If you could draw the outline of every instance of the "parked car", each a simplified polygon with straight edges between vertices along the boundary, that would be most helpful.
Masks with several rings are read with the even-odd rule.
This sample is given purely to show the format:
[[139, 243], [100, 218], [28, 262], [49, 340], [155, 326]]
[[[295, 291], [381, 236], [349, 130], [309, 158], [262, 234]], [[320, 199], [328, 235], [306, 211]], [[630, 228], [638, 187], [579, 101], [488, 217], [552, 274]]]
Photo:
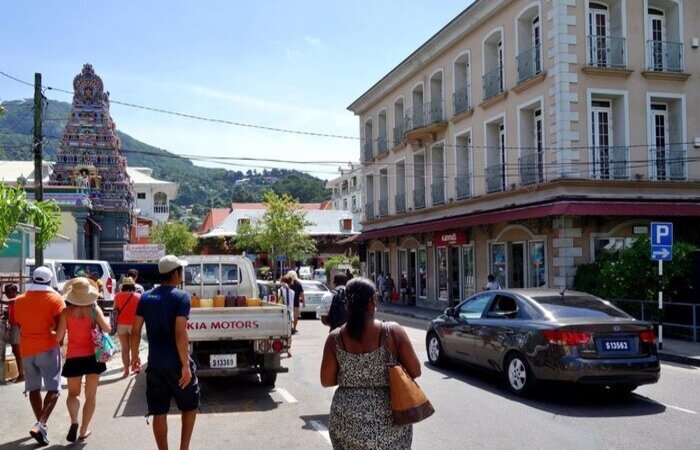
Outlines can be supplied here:
[[300, 310], [301, 315], [309, 315], [313, 314], [315, 318], [316, 316], [317, 307], [327, 302], [329, 305], [332, 298], [332, 293], [322, 282], [307, 280], [299, 280], [303, 288], [305, 301], [304, 305]]
[[[102, 282], [103, 297], [99, 302], [101, 307], [112, 308], [114, 297], [117, 288], [115, 276], [110, 264], [106, 261], [96, 260], [70, 260], [44, 259], [44, 266], [48, 267], [53, 273], [52, 287], [61, 293], [67, 280], [80, 276], [96, 277]], [[34, 259], [26, 259], [27, 275], [31, 276], [35, 267]]]
[[606, 301], [585, 293], [571, 291], [561, 292], [545, 289], [515, 289], [481, 292], [450, 308], [431, 322], [427, 331], [426, 344], [429, 363], [439, 365], [449, 358], [504, 374], [511, 391], [517, 394], [526, 394], [538, 380], [564, 381], [580, 384], [606, 386], [612, 391], [623, 394], [630, 393], [640, 385], [656, 383], [660, 376], [660, 367], [653, 324], [637, 320]]
[[328, 283], [328, 282], [325, 269], [321, 268], [319, 268], [314, 270], [313, 279], [322, 283]]

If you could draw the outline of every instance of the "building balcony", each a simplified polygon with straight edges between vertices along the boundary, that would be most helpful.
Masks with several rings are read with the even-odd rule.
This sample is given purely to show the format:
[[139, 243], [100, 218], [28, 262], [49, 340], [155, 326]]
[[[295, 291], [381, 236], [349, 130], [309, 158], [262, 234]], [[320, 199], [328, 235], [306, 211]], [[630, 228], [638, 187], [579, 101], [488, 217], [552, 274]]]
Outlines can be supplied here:
[[388, 216], [388, 198], [383, 198], [379, 200], [379, 215], [380, 217], [384, 217]]
[[392, 147], [395, 147], [399, 145], [403, 142], [405, 130], [405, 123], [403, 122], [394, 127], [393, 130], [393, 143]]
[[456, 199], [464, 199], [472, 197], [471, 180], [471, 173], [466, 173], [455, 177], [455, 183]]
[[366, 220], [370, 221], [375, 219], [375, 211], [374, 204], [373, 202], [369, 202], [365, 204], [365, 216]]
[[438, 100], [414, 106], [411, 110], [411, 115], [406, 119], [405, 134], [405, 139], [421, 139], [427, 135], [436, 133], [447, 128], [447, 126], [444, 109], [444, 100]]
[[684, 73], [683, 42], [658, 41], [650, 40], [647, 43], [647, 71], [657, 72]]
[[503, 66], [499, 66], [483, 75], [483, 100], [485, 101], [497, 96], [504, 92]]
[[471, 100], [470, 95], [470, 85], [466, 85], [456, 90], [453, 95], [453, 116], [457, 116], [465, 112], [472, 110]]
[[516, 57], [517, 67], [517, 84], [520, 84], [537, 76], [542, 73], [541, 47], [539, 44], [523, 52]]
[[521, 185], [529, 185], [544, 182], [544, 177], [543, 154], [535, 152], [519, 158], [519, 172]]
[[395, 208], [396, 214], [400, 214], [406, 212], [406, 194], [407, 193], [403, 192], [401, 193], [397, 193], [395, 196]]
[[385, 136], [384, 137], [380, 136], [377, 143], [378, 145], [378, 153], [379, 155], [387, 153], [389, 148], [388, 147], [388, 142]]
[[608, 180], [620, 180], [629, 178], [629, 149], [626, 147], [597, 147], [593, 149], [593, 163], [591, 175], [593, 179]]
[[169, 212], [169, 205], [165, 204], [166, 205], [155, 205], [153, 206], [153, 210], [154, 214], [168, 214]]
[[505, 165], [502, 163], [497, 163], [499, 164], [489, 166], [485, 169], [486, 183], [486, 189], [487, 193], [500, 192], [505, 190]]
[[433, 181], [431, 189], [431, 193], [432, 203], [433, 206], [440, 205], [445, 203], [445, 184], [444, 180]]
[[414, 189], [414, 209], [420, 209], [425, 208], [425, 187], [420, 187], [422, 188], [418, 188]]
[[652, 172], [651, 179], [655, 181], [663, 181], [665, 180], [680, 181], [686, 180], [686, 154], [685, 149], [681, 146], [676, 145], [659, 148], [650, 148], [650, 159], [652, 162]]
[[370, 139], [370, 141], [364, 143], [363, 146], [362, 157], [363, 155], [363, 161], [369, 161], [373, 159], [374, 155], [373, 143]]

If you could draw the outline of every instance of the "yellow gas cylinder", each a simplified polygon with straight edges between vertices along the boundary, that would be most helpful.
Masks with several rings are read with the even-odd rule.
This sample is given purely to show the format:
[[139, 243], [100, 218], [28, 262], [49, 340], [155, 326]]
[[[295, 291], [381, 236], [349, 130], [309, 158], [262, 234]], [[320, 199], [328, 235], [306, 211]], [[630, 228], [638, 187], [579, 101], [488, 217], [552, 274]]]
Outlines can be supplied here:
[[200, 299], [196, 294], [192, 294], [191, 299], [191, 307], [193, 308], [197, 308], [201, 307], [201, 303]]
[[220, 294], [217, 294], [213, 299], [213, 306], [216, 308], [221, 308], [225, 307], [225, 296]]
[[200, 307], [205, 308], [213, 307], [213, 300], [210, 298], [201, 298], [200, 301]]

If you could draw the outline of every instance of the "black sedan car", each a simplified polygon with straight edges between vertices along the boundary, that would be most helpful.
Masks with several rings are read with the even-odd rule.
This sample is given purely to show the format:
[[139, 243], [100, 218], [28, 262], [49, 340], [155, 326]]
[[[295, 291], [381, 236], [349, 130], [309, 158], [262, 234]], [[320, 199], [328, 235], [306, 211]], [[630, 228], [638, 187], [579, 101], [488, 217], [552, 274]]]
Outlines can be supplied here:
[[561, 381], [606, 386], [617, 393], [629, 393], [640, 385], [656, 383], [660, 376], [660, 366], [656, 350], [654, 329], [651, 323], [639, 321], [607, 302], [591, 295], [572, 291], [561, 292], [547, 289], [515, 289], [481, 292], [467, 299], [432, 321], [427, 330], [426, 344], [429, 363], [438, 365], [450, 359], [490, 369], [503, 374], [511, 391], [517, 394], [523, 394], [530, 390], [537, 380]]

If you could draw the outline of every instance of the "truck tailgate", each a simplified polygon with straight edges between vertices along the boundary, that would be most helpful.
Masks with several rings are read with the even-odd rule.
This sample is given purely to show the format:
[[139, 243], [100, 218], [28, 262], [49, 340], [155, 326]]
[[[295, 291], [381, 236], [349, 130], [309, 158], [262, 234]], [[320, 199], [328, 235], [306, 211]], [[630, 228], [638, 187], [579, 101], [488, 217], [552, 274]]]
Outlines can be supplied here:
[[192, 308], [187, 328], [190, 341], [231, 340], [245, 340], [266, 339], [271, 337], [290, 336], [290, 325], [285, 306], [276, 306], [215, 308]]

